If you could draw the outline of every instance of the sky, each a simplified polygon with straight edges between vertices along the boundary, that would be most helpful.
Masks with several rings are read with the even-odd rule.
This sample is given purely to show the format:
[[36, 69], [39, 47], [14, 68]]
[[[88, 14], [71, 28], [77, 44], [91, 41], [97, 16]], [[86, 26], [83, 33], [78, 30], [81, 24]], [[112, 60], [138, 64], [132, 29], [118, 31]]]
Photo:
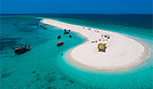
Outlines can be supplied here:
[[27, 14], [44, 13], [77, 13], [90, 14], [94, 13], [99, 14], [152, 14], [153, 10], [152, 2], [153, 0], [1, 0], [1, 14]]

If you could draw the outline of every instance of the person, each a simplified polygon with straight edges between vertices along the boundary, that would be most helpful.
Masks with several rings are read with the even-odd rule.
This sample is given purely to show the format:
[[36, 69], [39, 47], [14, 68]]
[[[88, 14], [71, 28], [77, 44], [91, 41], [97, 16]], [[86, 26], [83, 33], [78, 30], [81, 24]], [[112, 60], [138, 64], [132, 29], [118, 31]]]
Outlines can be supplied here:
[[68, 30], [69, 33], [71, 30]]
[[106, 37], [107, 37], [107, 35], [103, 36]]
[[26, 48], [26, 46], [22, 46], [22, 48]]

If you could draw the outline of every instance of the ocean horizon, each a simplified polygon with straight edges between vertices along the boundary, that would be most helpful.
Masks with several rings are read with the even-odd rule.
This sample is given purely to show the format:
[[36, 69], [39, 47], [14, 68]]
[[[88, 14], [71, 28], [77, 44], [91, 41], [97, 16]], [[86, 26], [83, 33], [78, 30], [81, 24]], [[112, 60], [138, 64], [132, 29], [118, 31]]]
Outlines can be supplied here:
[[[153, 27], [152, 18], [153, 14], [91, 14], [25, 14], [1, 14], [1, 23], [0, 25], [1, 33], [0, 37], [1, 41], [1, 48], [0, 52], [1, 56], [1, 89], [20, 89], [24, 88], [31, 89], [37, 89], [41, 88], [48, 89], [79, 89], [77, 88], [84, 89], [144, 89], [152, 89], [153, 83], [153, 49], [153, 32], [152, 25]], [[150, 53], [149, 57], [145, 61], [140, 64], [136, 66], [126, 70], [112, 71], [103, 71], [105, 70], [97, 71], [89, 71], [80, 69], [70, 65], [64, 61], [66, 59], [61, 55], [65, 55], [67, 51], [84, 42], [86, 40], [77, 33], [72, 32], [71, 35], [74, 37], [71, 39], [63, 34], [63, 29], [59, 29], [59, 28], [41, 23], [41, 20], [45, 18], [53, 19], [59, 21], [77, 25], [94, 28], [106, 30], [116, 32], [123, 34], [129, 35], [138, 39], [145, 43], [150, 49]], [[20, 55], [16, 55], [13, 50], [14, 47], [22, 46], [26, 40], [27, 44], [31, 46], [31, 50], [25, 53]], [[65, 41], [64, 45], [60, 47], [55, 46], [60, 41]], [[38, 23], [43, 25], [46, 29], [39, 27]], [[63, 37], [59, 40], [57, 38], [58, 34]]]

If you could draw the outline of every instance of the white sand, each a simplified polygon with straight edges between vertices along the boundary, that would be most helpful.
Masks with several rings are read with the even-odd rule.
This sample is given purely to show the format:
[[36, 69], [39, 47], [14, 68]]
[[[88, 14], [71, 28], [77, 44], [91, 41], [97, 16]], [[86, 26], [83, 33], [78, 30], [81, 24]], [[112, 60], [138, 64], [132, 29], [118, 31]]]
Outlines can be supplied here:
[[[77, 63], [79, 63], [88, 67], [94, 68], [96, 69], [115, 70], [129, 68], [134, 66], [140, 63], [146, 59], [148, 57], [149, 51], [148, 47], [145, 46], [141, 43], [131, 38], [121, 34], [113, 32], [95, 29], [91, 28], [91, 30], [88, 30], [88, 28], [86, 26], [84, 30], [82, 26], [80, 26], [74, 25], [49, 19], [43, 19], [42, 21], [43, 23], [58, 27], [64, 29], [71, 29], [71, 31], [76, 32], [80, 34], [86, 38], [87, 40], [86, 42], [72, 49], [70, 53], [69, 54], [69, 58], [70, 58]], [[98, 43], [106, 43], [106, 52], [99, 52], [97, 47], [98, 45]], [[103, 38], [100, 36], [105, 34], [110, 35], [110, 40], [109, 38], [107, 42], [105, 39], [107, 38]], [[91, 41], [94, 41], [97, 40], [97, 43], [91, 43]], [[99, 39], [101, 39], [102, 40], [100, 42]], [[97, 32], [98, 30], [99, 32], [99, 33]]]

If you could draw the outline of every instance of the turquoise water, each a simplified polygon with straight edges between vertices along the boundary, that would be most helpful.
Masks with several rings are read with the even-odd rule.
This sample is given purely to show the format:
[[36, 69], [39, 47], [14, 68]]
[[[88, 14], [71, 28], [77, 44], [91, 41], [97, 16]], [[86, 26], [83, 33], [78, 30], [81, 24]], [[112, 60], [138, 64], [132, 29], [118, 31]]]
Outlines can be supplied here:
[[[148, 24], [144, 26], [138, 26], [138, 23], [131, 26], [129, 25], [131, 22], [126, 21], [123, 25], [121, 19], [119, 23], [114, 24], [115, 21], [110, 21], [110, 19], [102, 19], [105, 20], [100, 22], [92, 17], [95, 15], [86, 15], [86, 18], [82, 20], [85, 16], [70, 15], [66, 17], [63, 15], [51, 16], [41, 15], [41, 17], [46, 17], [56, 19], [62, 21], [89, 27], [100, 28], [107, 30], [118, 32], [136, 37], [137, 37], [143, 41], [149, 46], [151, 50], [150, 57], [146, 61], [141, 64], [127, 70], [113, 71], [101, 71], [85, 70], [75, 66], [74, 64], [65, 61], [66, 51], [84, 42], [86, 40], [77, 34], [72, 32], [72, 38], [69, 38], [68, 35], [64, 35], [62, 30], [52, 26], [46, 25], [47, 31], [42, 28], [38, 27], [36, 23], [38, 23], [41, 19], [36, 16], [19, 16], [5, 17], [1, 17], [1, 52], [0, 50], [1, 58], [1, 71], [0, 69], [1, 77], [1, 88], [4, 89], [24, 89], [22, 88], [29, 89], [152, 89], [153, 83], [153, 50], [152, 52], [153, 47], [152, 29]], [[12, 48], [22, 45], [26, 40], [31, 46], [31, 50], [21, 55], [17, 55], [13, 52]], [[57, 42], [62, 41], [60, 40], [64, 41], [64, 45], [60, 47], [56, 46]], [[58, 40], [57, 38], [58, 34], [62, 36], [62, 39]], [[148, 22], [150, 25], [149, 21], [140, 21], [139, 22], [143, 23]], [[109, 23], [103, 23], [104, 21]], [[133, 23], [137, 23], [134, 20]], [[124, 20], [124, 15], [122, 19]]]

